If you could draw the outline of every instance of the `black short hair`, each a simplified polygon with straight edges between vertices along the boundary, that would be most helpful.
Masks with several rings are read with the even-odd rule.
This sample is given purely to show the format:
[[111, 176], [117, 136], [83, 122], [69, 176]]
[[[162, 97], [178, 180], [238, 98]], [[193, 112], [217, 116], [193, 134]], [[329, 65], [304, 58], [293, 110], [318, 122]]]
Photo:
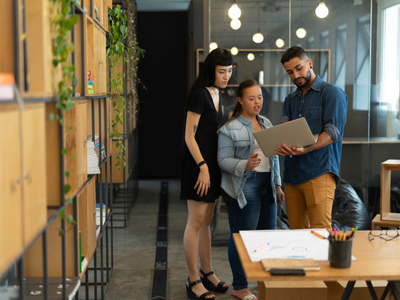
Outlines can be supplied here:
[[281, 60], [282, 65], [287, 62], [294, 58], [298, 57], [300, 59], [305, 61], [308, 60], [308, 57], [304, 49], [300, 47], [294, 46], [286, 50], [282, 56], [280, 62]]

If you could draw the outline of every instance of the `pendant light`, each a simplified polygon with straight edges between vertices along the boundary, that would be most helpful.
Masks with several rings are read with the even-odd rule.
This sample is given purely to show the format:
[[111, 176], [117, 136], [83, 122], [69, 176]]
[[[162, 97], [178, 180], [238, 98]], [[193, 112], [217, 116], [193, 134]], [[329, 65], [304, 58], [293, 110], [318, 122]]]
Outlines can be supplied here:
[[282, 48], [285, 44], [285, 42], [280, 38], [276, 40], [276, 43], [275, 43], [278, 48]]
[[261, 33], [260, 32], [259, 17], [260, 19], [260, 7], [258, 10], [258, 29], [257, 33], [254, 34], [252, 38], [252, 39], [255, 43], [259, 43], [263, 42], [264, 38], [263, 34]]
[[329, 10], [327, 6], [325, 5], [324, 1], [321, 1], [315, 11], [316, 14], [318, 18], [324, 18], [329, 14]]
[[231, 28], [235, 30], [238, 30], [241, 26], [241, 21], [238, 19], [232, 19], [230, 23]]
[[210, 51], [212, 51], [217, 48], [218, 48], [218, 44], [216, 42], [212, 42], [211, 44], [210, 42], [209, 48], [210, 46]]
[[228, 12], [228, 16], [232, 19], [239, 19], [241, 15], [241, 11], [237, 4], [236, 5], [236, 0], [235, 0], [231, 7], [229, 8]]
[[[296, 30], [296, 36], [301, 39], [303, 39], [306, 35], [307, 33], [305, 29], [302, 26]], [[301, 16], [303, 16], [303, 1], [301, 1]], [[301, 26], [302, 24], [302, 17], [301, 19]]]
[[237, 47], [232, 47], [231, 50], [230, 49], [232, 55], [237, 55], [238, 53], [239, 52]]

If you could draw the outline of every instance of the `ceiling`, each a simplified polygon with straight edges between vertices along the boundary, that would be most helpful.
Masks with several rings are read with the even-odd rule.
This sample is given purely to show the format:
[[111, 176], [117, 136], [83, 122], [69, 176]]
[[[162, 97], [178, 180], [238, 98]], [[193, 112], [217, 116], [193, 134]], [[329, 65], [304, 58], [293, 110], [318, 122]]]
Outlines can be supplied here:
[[191, 0], [136, 0], [137, 4], [137, 10], [143, 12], [147, 12], [168, 11], [188, 11]]

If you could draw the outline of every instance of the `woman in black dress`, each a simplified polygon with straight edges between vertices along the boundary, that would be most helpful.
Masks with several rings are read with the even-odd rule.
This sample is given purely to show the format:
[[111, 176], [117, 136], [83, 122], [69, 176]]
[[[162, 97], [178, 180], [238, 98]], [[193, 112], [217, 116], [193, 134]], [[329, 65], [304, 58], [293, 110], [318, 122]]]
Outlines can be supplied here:
[[[188, 218], [183, 240], [186, 259], [189, 270], [189, 277], [187, 281], [187, 295], [189, 299], [215, 299], [214, 295], [207, 291], [224, 292], [228, 289], [228, 284], [219, 281], [212, 271], [211, 262], [211, 238], [209, 225], [212, 219], [215, 201], [221, 194], [220, 184], [221, 174], [217, 162], [218, 137], [217, 132], [222, 116], [220, 88], [225, 88], [232, 74], [233, 58], [228, 50], [217, 48], [208, 55], [200, 72], [190, 91], [186, 107], [186, 115], [185, 130], [181, 148], [181, 155], [183, 171], [181, 185], [181, 199], [187, 200], [188, 210]], [[200, 273], [198, 269], [198, 259], [200, 255]]]

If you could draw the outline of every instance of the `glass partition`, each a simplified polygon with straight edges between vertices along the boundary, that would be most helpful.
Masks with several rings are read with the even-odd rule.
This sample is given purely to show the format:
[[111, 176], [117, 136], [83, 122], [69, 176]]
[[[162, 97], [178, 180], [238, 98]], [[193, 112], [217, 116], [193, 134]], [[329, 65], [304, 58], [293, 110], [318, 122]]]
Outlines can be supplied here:
[[[335, 84], [344, 90], [348, 98], [348, 107], [342, 154], [340, 176], [352, 185], [373, 216], [379, 212], [381, 163], [389, 159], [400, 159], [400, 18], [400, 0], [387, 0], [367, 1], [363, 0], [341, 1], [298, 0], [282, 1], [240, 0], [210, 0], [210, 42], [215, 43], [220, 47], [233, 50], [235, 64], [234, 73], [224, 94], [223, 102], [227, 118], [236, 101], [236, 88], [243, 79], [250, 78], [259, 81], [263, 90], [265, 103], [262, 113], [275, 124], [279, 121], [285, 97], [295, 88], [280, 63], [280, 57], [287, 48], [295, 45], [305, 48], [313, 62], [315, 73], [324, 80]], [[235, 2], [239, 8], [241, 14], [233, 19], [228, 15], [228, 11]], [[321, 19], [321, 12], [316, 10], [321, 1], [327, 8], [329, 13]], [[197, 61], [200, 68], [205, 54], [202, 49], [198, 49]], [[392, 186], [400, 182], [400, 178], [392, 175]]]

